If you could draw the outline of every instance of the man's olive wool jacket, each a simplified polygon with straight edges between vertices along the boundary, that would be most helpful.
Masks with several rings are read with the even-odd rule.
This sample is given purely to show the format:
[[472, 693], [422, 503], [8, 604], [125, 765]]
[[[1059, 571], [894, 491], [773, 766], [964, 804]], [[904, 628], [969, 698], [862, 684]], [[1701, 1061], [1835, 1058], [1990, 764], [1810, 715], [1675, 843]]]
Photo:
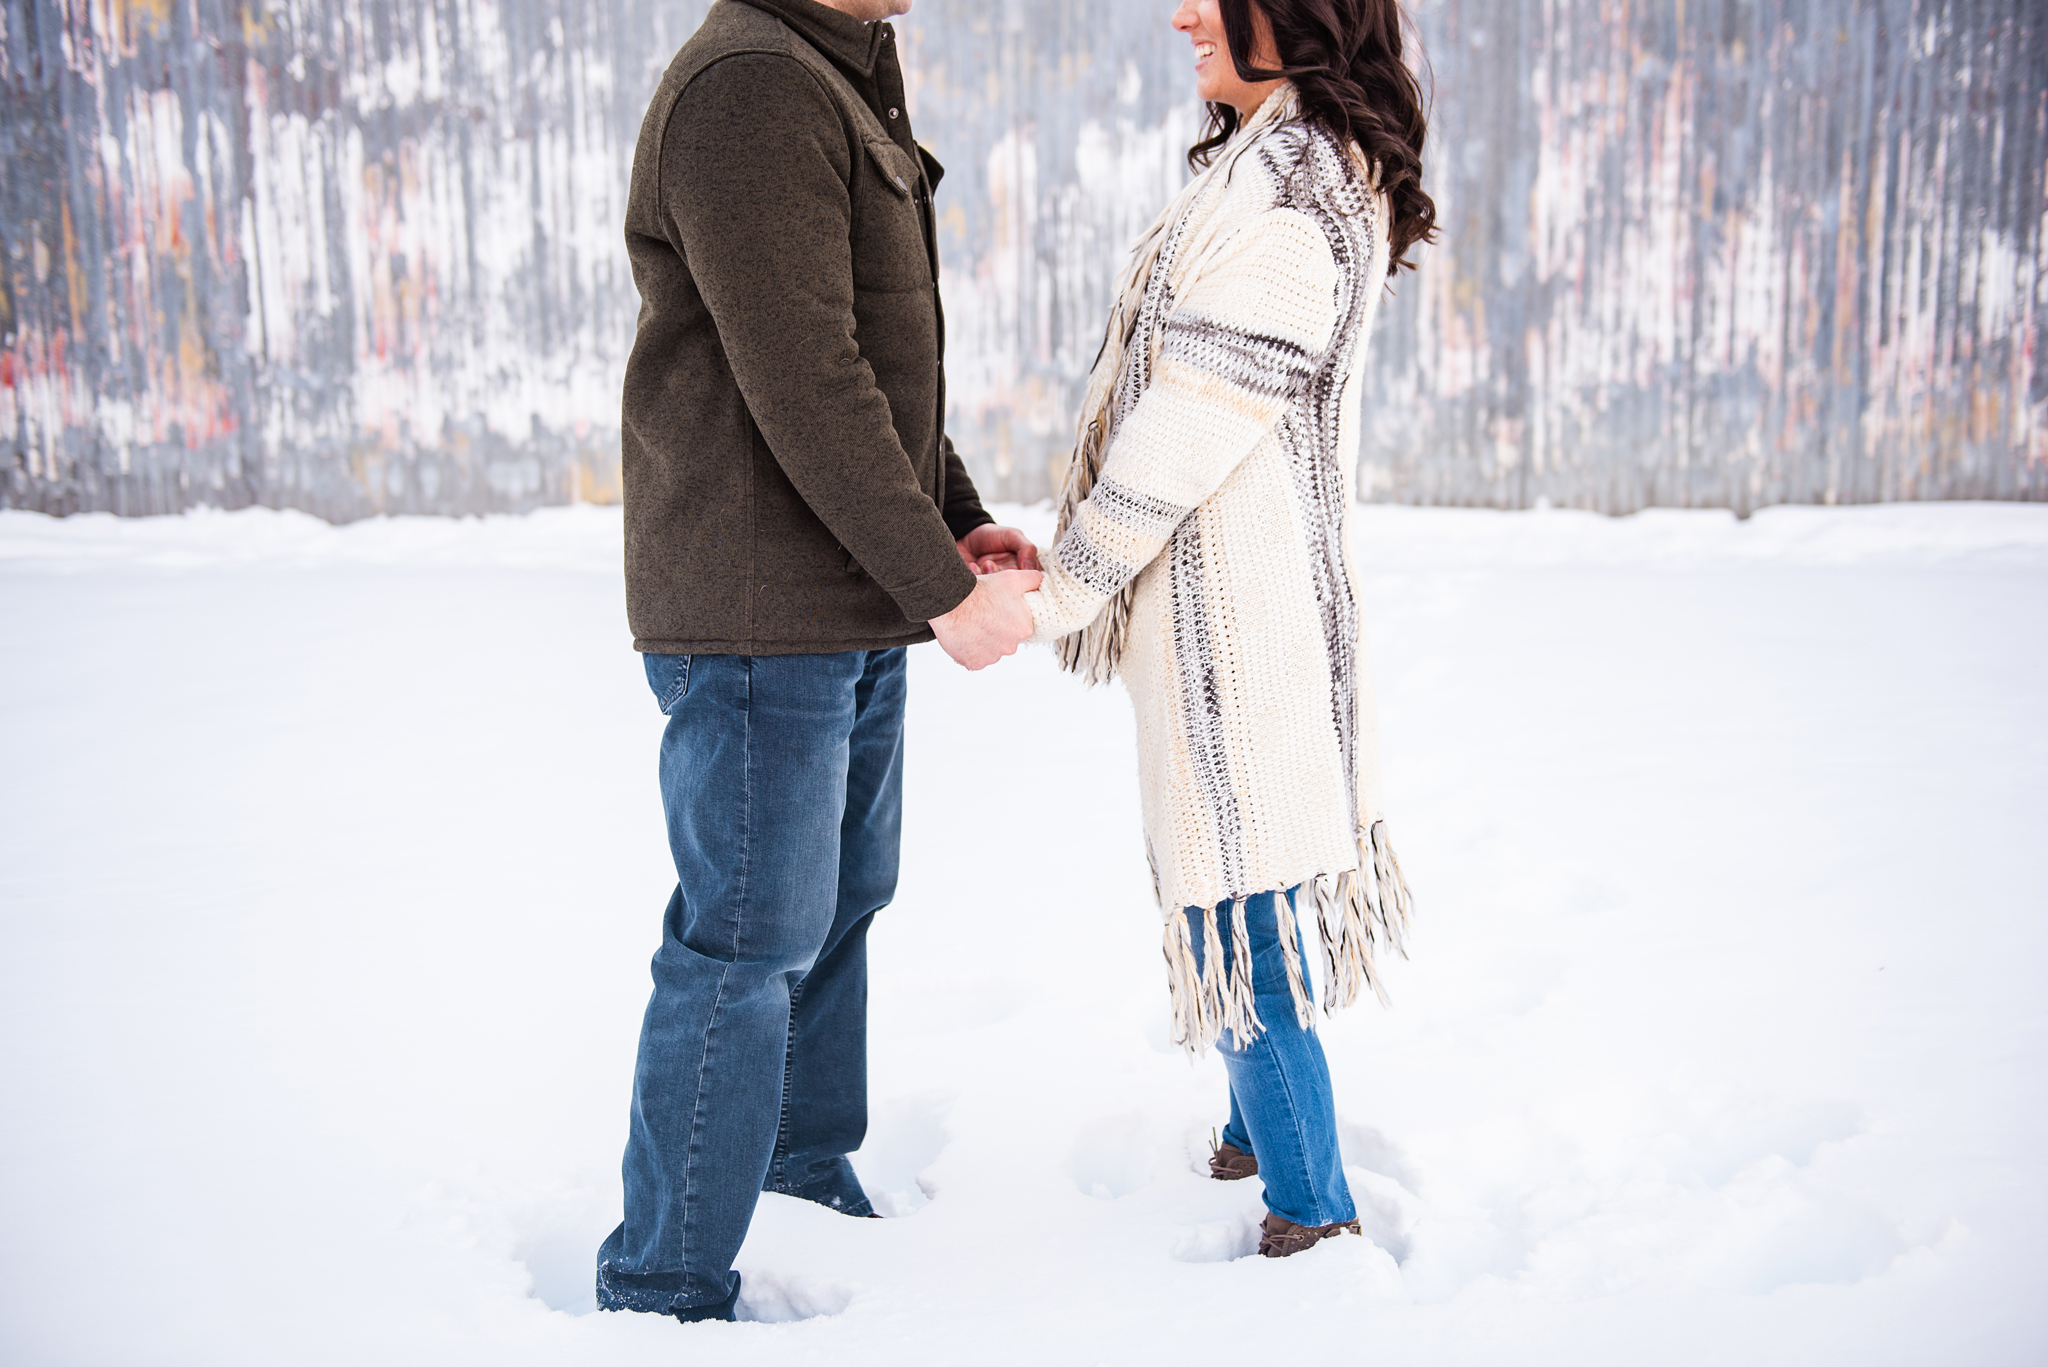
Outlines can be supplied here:
[[647, 113], [633, 165], [625, 235], [642, 306], [622, 398], [628, 617], [638, 650], [660, 653], [782, 654], [884, 648], [932, 639], [926, 621], [953, 609], [974, 587], [954, 540], [990, 519], [944, 433], [943, 333], [931, 193], [942, 169], [912, 141], [893, 31], [806, 0], [719, 0], [670, 65]]

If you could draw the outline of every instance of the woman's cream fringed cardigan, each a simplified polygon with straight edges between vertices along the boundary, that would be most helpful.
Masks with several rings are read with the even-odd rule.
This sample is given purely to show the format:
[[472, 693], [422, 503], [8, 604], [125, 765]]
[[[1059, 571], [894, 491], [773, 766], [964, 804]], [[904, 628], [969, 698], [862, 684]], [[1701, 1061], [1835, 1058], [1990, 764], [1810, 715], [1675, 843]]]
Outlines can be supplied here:
[[1095, 682], [1120, 674], [1135, 704], [1145, 832], [1162, 909], [1177, 1041], [1198, 1051], [1228, 1028], [1242, 1045], [1264, 1027], [1254, 1007], [1244, 918], [1233, 916], [1232, 972], [1212, 948], [1198, 973], [1185, 908], [1202, 909], [1205, 946], [1216, 947], [1219, 903], [1303, 884], [1296, 908], [1274, 897], [1298, 1019], [1308, 1029], [1314, 1017], [1296, 946], [1295, 911], [1314, 906], [1324, 952], [1324, 1009], [1350, 1004], [1365, 986], [1385, 1000], [1372, 954], [1381, 941], [1400, 952], [1410, 899], [1380, 819], [1376, 717], [1345, 533], [1357, 444], [1355, 412], [1364, 344], [1387, 273], [1386, 205], [1355, 149], [1301, 118], [1292, 86], [1282, 85], [1152, 226], [1126, 271], [1082, 417], [1081, 440], [1065, 480], [1060, 530], [1039, 592], [1028, 596], [1039, 642], [1057, 643], [1064, 664]]

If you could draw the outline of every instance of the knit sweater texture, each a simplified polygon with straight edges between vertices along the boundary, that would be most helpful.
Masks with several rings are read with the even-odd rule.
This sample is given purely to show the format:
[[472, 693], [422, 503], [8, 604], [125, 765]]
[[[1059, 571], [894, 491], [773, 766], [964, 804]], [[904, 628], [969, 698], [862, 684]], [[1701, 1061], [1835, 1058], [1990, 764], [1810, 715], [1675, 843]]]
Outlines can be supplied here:
[[[1381, 823], [1377, 726], [1354, 571], [1347, 548], [1364, 346], [1387, 277], [1386, 204], [1355, 148], [1301, 117], [1292, 87], [1284, 84], [1162, 215], [1128, 268], [1066, 483], [1060, 532], [1032, 606], [1036, 641], [1059, 644], [1064, 662], [1093, 679], [1121, 676], [1135, 706], [1145, 835], [1161, 907], [1178, 1039], [1199, 1050], [1228, 1028], [1243, 1042], [1260, 1030], [1247, 973], [1229, 973], [1215, 952], [1197, 972], [1184, 908], [1206, 916], [1206, 943], [1215, 946], [1217, 905], [1303, 884], [1295, 905], [1275, 897], [1300, 1023], [1313, 1017], [1295, 946], [1295, 911], [1313, 907], [1322, 938], [1325, 1008], [1350, 1003], [1363, 985], [1383, 997], [1372, 955], [1380, 942], [1400, 949], [1409, 896]], [[1230, 957], [1248, 966], [1248, 943]]]

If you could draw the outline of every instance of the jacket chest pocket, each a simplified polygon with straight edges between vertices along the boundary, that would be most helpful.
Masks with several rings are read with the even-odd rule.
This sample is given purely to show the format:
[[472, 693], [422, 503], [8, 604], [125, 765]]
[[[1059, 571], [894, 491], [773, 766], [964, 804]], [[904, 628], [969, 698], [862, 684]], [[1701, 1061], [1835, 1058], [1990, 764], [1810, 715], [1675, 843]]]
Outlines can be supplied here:
[[934, 284], [922, 227], [924, 191], [918, 162], [887, 138], [864, 138], [865, 162], [854, 179], [853, 282], [857, 290], [896, 291], [927, 289]]

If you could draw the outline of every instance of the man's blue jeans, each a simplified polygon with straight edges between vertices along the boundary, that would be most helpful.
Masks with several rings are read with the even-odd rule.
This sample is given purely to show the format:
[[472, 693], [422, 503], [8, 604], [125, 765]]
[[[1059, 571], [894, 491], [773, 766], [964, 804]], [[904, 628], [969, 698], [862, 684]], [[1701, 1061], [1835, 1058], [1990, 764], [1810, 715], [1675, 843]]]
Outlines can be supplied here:
[[[1271, 891], [1219, 906], [1218, 923], [1226, 965], [1233, 965], [1232, 917], [1243, 914], [1252, 954], [1254, 1004], [1264, 1029], [1242, 1049], [1227, 1029], [1218, 1043], [1230, 1086], [1230, 1118], [1221, 1139], [1256, 1158], [1269, 1210], [1297, 1224], [1314, 1228], [1355, 1219], [1356, 1212], [1343, 1170], [1336, 1129], [1332, 1083], [1325, 1057], [1316, 1035], [1297, 1024]], [[1202, 911], [1191, 907], [1187, 912], [1198, 967], [1205, 952]], [[1297, 953], [1308, 962], [1297, 928]]]
[[906, 651], [782, 656], [644, 656], [647, 676], [669, 720], [661, 746], [660, 779], [678, 885], [668, 904], [640, 1039], [623, 1173], [625, 1219], [598, 1251], [598, 1306], [706, 1318], [731, 1318], [740, 1280], [732, 1268], [761, 1190], [784, 1192], [862, 1216], [871, 1208], [846, 1156], [860, 1147], [866, 1131], [866, 934], [872, 915], [892, 898], [898, 875]]

